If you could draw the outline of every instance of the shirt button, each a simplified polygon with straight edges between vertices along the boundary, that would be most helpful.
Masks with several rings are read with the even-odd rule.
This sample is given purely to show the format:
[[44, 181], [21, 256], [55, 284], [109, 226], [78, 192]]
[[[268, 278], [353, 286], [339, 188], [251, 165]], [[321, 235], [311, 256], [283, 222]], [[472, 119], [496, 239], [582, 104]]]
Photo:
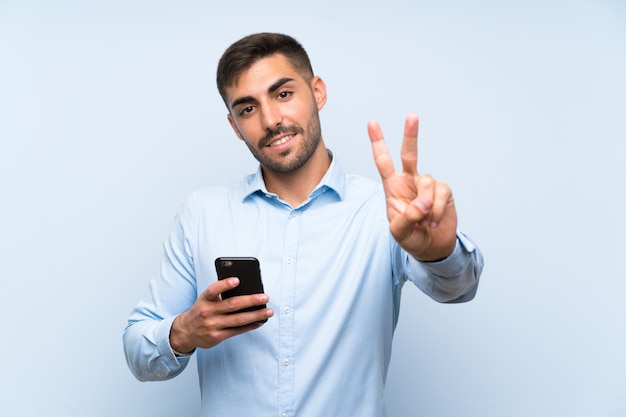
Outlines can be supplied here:
[[296, 211], [294, 210], [295, 211], [291, 211], [290, 216], [293, 217], [291, 218], [296, 217]]
[[292, 259], [291, 257], [287, 257], [286, 260], [287, 264], [291, 264], [292, 263]]
[[288, 414], [287, 413], [283, 413], [282, 412], [281, 417], [288, 417]]
[[290, 312], [290, 308], [288, 307], [284, 307], [284, 314], [289, 314]]
[[284, 366], [288, 366], [290, 362], [289, 359], [284, 359], [282, 363], [283, 363]]

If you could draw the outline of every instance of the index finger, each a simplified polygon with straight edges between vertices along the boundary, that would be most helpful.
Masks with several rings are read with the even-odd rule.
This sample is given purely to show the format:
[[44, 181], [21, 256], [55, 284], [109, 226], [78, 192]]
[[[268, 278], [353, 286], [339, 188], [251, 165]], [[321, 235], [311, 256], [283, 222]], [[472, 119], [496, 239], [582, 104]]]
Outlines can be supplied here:
[[395, 173], [395, 169], [393, 165], [393, 161], [391, 156], [385, 143], [381, 128], [377, 121], [371, 120], [367, 126], [370, 139], [375, 163], [382, 178], [384, 180]]
[[209, 285], [206, 290], [202, 293], [200, 297], [208, 301], [215, 301], [219, 300], [222, 293], [227, 291], [239, 285], [239, 279], [235, 277], [225, 279], [216, 281]]
[[401, 149], [401, 159], [403, 168], [403, 172], [410, 174], [418, 174], [417, 164], [418, 160], [418, 143], [417, 139], [418, 133], [419, 117], [415, 114], [412, 113], [406, 116], [403, 141]]

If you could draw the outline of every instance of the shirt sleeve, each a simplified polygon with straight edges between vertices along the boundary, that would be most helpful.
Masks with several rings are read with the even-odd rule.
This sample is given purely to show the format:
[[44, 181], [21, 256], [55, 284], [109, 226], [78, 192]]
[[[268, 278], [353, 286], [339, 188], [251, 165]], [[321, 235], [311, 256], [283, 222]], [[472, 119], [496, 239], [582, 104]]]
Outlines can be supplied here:
[[421, 262], [406, 253], [406, 263], [407, 279], [413, 282], [424, 293], [436, 301], [443, 303], [460, 303], [470, 301], [475, 297], [484, 264], [484, 260], [480, 250], [467, 235], [458, 231], [456, 245], [452, 254], [443, 260], [432, 262]]
[[169, 236], [164, 245], [164, 250], [159, 271], [150, 283], [149, 290], [147, 294], [132, 311], [123, 335], [124, 350], [128, 366], [137, 379], [142, 381], [170, 379], [181, 373], [189, 362], [189, 357], [175, 357], [169, 343], [169, 335], [172, 324], [177, 315], [189, 309], [197, 298], [197, 291], [192, 250], [193, 211], [188, 201], [179, 212]]

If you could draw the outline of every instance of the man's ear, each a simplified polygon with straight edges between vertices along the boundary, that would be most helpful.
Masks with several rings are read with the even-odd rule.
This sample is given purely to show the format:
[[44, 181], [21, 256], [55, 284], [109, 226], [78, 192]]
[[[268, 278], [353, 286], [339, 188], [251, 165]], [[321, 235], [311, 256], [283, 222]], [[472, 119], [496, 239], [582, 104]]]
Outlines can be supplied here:
[[243, 136], [242, 135], [235, 123], [235, 122], [230, 113], [228, 113], [227, 116], [227, 118], [232, 128], [237, 136], [240, 140], [243, 140]]
[[314, 95], [317, 105], [318, 112], [323, 108], [327, 100], [326, 86], [324, 82], [320, 76], [315, 76], [311, 81], [311, 89]]

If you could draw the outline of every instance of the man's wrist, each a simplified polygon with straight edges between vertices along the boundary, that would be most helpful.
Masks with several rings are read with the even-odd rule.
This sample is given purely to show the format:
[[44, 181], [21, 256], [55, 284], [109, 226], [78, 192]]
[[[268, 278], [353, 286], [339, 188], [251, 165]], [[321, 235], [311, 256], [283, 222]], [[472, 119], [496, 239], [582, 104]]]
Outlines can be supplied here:
[[182, 357], [189, 356], [195, 352], [196, 347], [191, 344], [185, 343], [181, 329], [179, 328], [181, 316], [175, 318], [170, 329], [169, 342], [170, 348], [176, 357]]
[[176, 350], [170, 345], [170, 347], [172, 351], [176, 357], [185, 357], [190, 356], [194, 353], [196, 349], [194, 348], [192, 351], [184, 353], [180, 352]]

